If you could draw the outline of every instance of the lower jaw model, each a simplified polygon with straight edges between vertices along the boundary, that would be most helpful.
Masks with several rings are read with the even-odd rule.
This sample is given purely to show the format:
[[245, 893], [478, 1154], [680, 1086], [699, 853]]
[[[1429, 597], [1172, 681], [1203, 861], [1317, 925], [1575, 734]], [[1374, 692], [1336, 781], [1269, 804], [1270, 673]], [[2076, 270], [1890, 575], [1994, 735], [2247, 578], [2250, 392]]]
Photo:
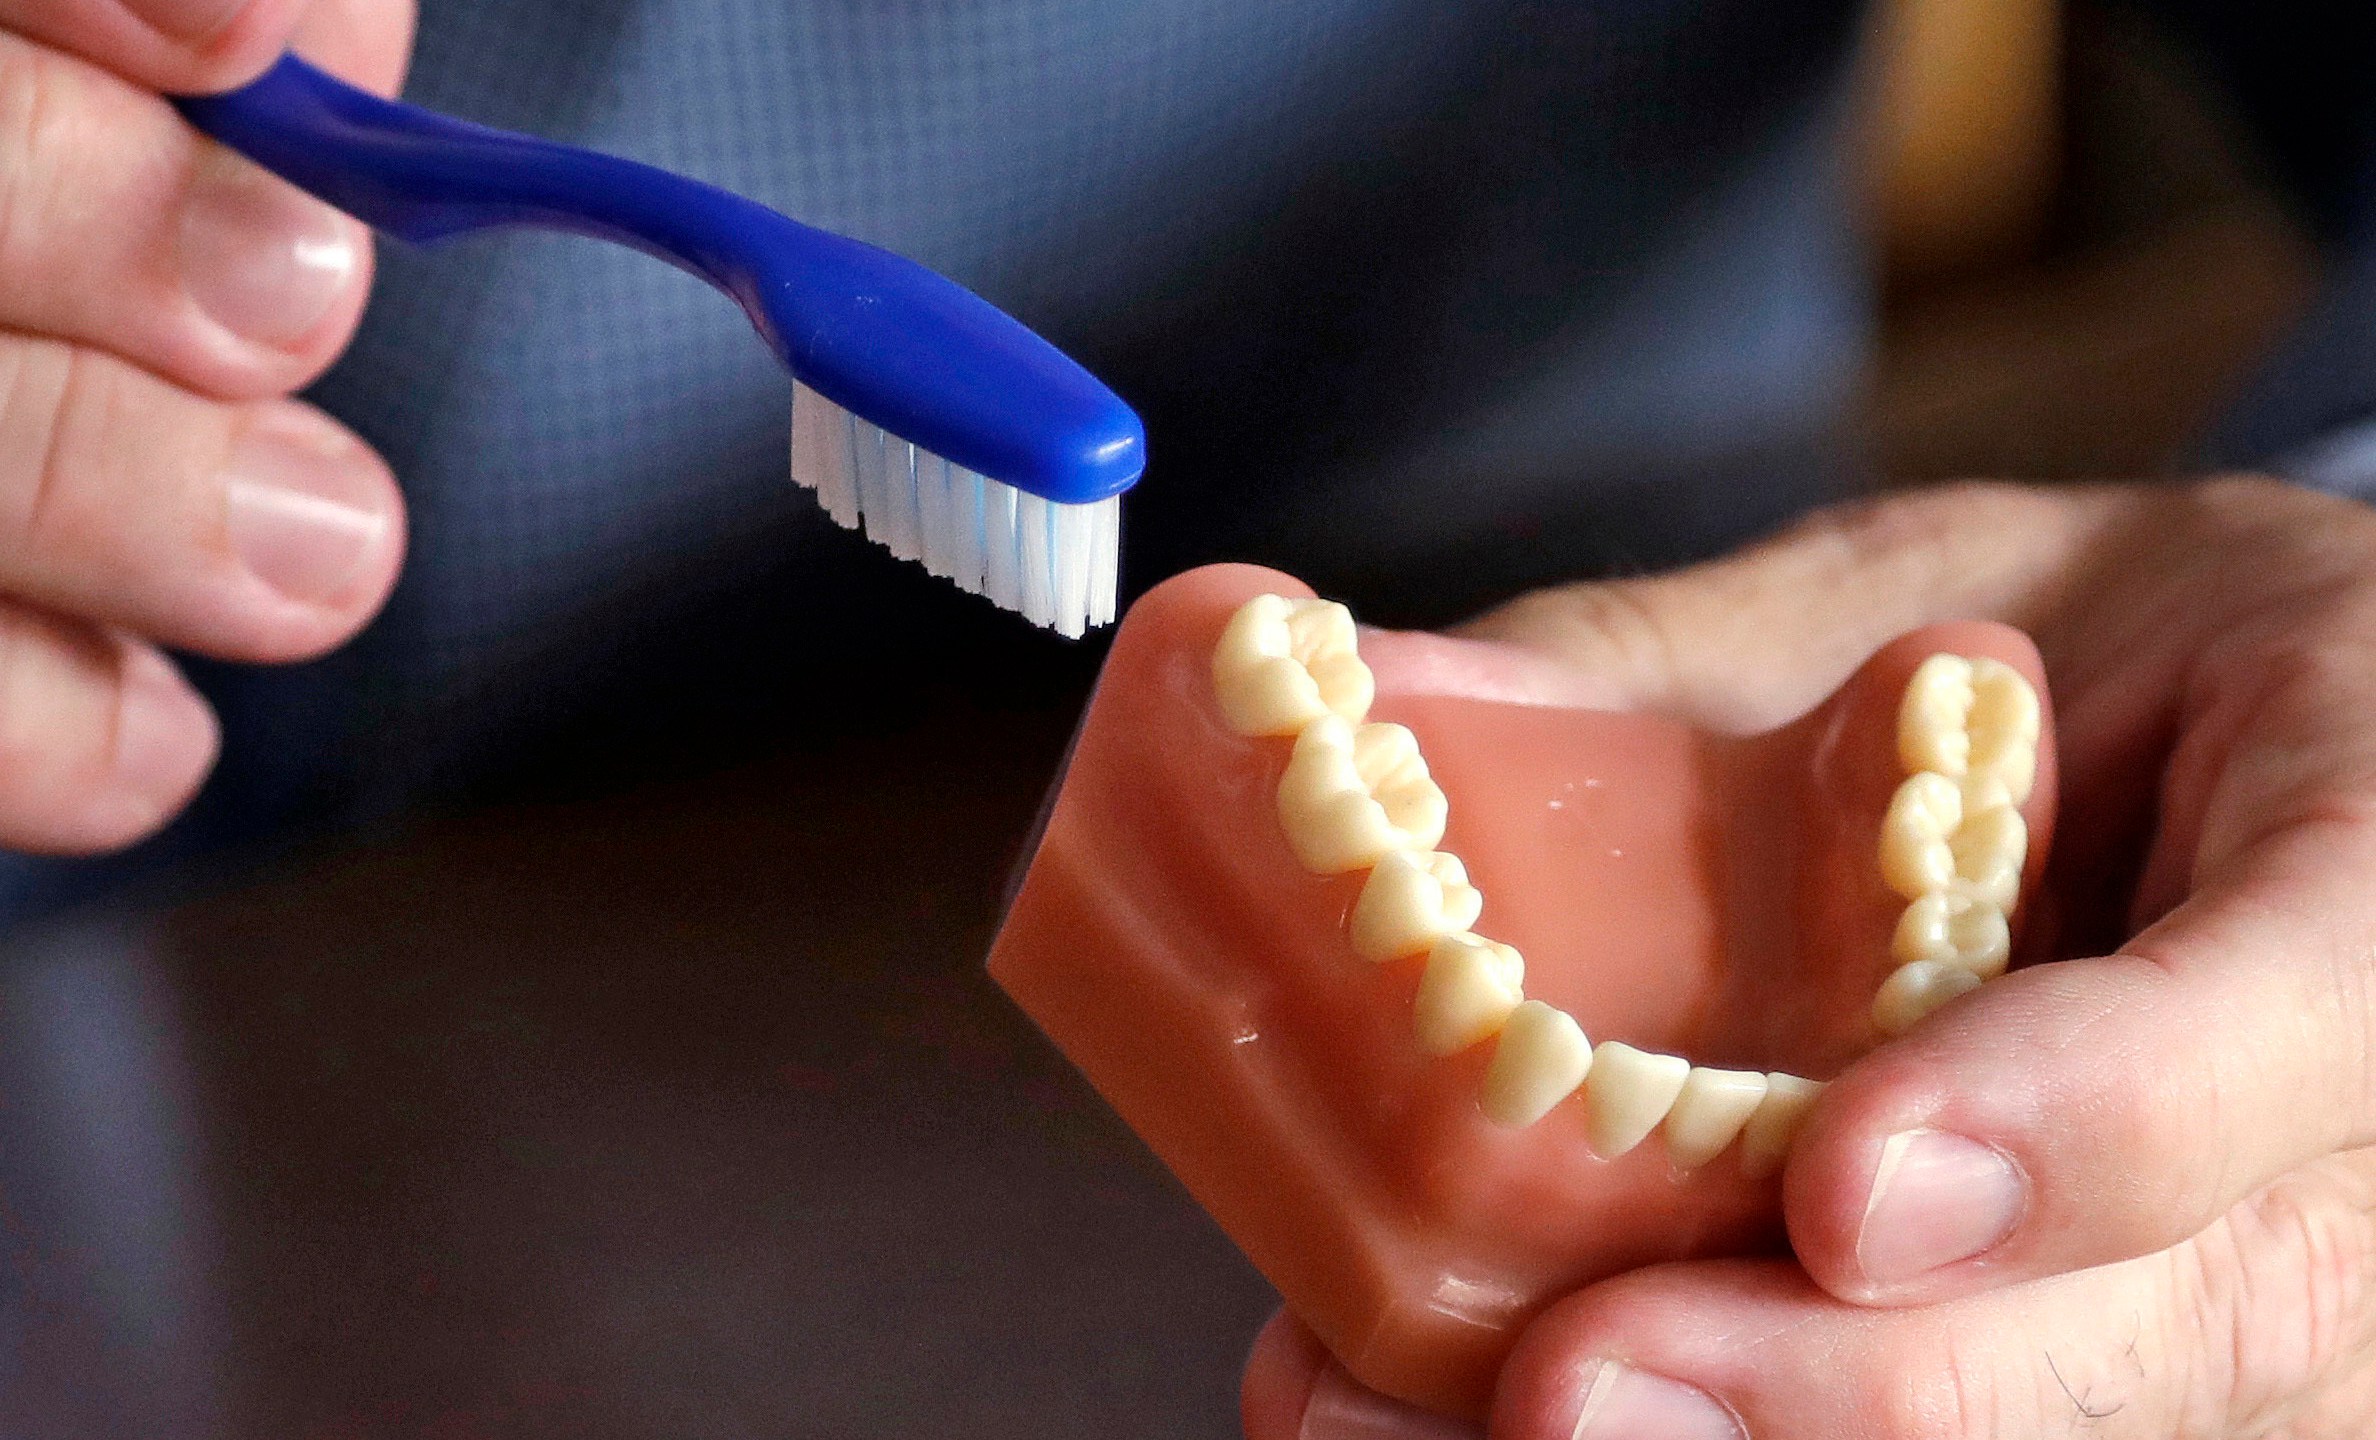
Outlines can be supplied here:
[[1234, 565], [1191, 572], [1149, 594], [1123, 623], [1041, 842], [992, 954], [991, 973], [1091, 1079], [1361, 1381], [1445, 1413], [1479, 1415], [1516, 1331], [1544, 1305], [1581, 1285], [1649, 1262], [1773, 1249], [1780, 1237], [1777, 1171], [1824, 1078], [2005, 969], [2053, 821], [2053, 756], [2036, 651], [2018, 631], [1982, 622], [1932, 626], [1892, 641], [1809, 714], [1760, 736], [1713, 735], [1661, 716], [1577, 708], [1548, 695], [1500, 648], [1409, 636], [1365, 660], [1350, 614], [1278, 573]]

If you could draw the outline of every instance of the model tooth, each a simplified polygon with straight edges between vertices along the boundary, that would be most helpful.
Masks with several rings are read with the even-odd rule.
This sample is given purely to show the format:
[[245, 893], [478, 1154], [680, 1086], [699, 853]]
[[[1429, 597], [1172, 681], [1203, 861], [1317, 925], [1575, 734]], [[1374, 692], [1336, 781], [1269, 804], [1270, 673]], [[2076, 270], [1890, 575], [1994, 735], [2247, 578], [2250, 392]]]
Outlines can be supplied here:
[[1751, 1178], [1762, 1178], [1782, 1168], [1803, 1118], [1823, 1088], [1820, 1083], [1781, 1073], [1768, 1073], [1766, 1094], [1743, 1128], [1741, 1147], [1741, 1170]]
[[1593, 1063], [1593, 1050], [1581, 1029], [1567, 1012], [1531, 999], [1518, 1005], [1506, 1020], [1482, 1086], [1480, 1106], [1489, 1119], [1505, 1127], [1522, 1128], [1533, 1124], [1582, 1084]]
[[1968, 772], [1958, 783], [1962, 798], [1964, 812], [1968, 815], [1995, 808], [2013, 806], [2019, 803], [2014, 797], [2014, 790], [2007, 775], [1993, 770]]
[[2026, 804], [2033, 786], [2041, 724], [2041, 707], [2036, 691], [2024, 675], [1999, 660], [1983, 659], [1972, 661], [1974, 696], [1969, 718], [1970, 774], [1990, 777], [2003, 787], [2010, 805]]
[[1898, 746], [1901, 762], [1907, 773], [1931, 772], [1954, 778], [1965, 775], [1970, 751], [1967, 718], [1975, 699], [1973, 662], [1948, 654], [1936, 654], [1921, 662], [1908, 682], [1899, 711]]
[[1768, 1080], [1765, 1074], [1694, 1067], [1690, 1070], [1664, 1123], [1664, 1138], [1672, 1163], [1684, 1170], [1695, 1169], [1713, 1159], [1732, 1143], [1767, 1093]]
[[1587, 1139], [1593, 1151], [1604, 1159], [1616, 1159], [1638, 1146], [1667, 1116], [1687, 1080], [1691, 1066], [1681, 1057], [1650, 1053], [1613, 1041], [1605, 1041], [1594, 1050], [1587, 1089]]
[[1415, 1024], [1422, 1049], [1438, 1057], [1453, 1055], [1498, 1033], [1523, 999], [1523, 961], [1514, 947], [1465, 932], [1445, 936], [1432, 947], [1414, 1004]]
[[2002, 907], [1969, 895], [1943, 892], [1925, 895], [1907, 906], [1892, 936], [1892, 957], [1905, 964], [1925, 962], [1955, 966], [1987, 980], [2001, 975], [2009, 963], [2010, 941], [2009, 926]]
[[1962, 794], [1952, 780], [1930, 771], [1908, 777], [1893, 795], [1883, 821], [1880, 846], [1882, 878], [1896, 892], [1910, 900], [1932, 891], [1945, 889], [1955, 875], [1954, 855], [1947, 842], [1962, 820]]
[[1374, 866], [1387, 852], [1404, 849], [1429, 850], [1441, 839], [1446, 808], [1442, 792], [1429, 777], [1411, 733], [1401, 726], [1370, 724], [1356, 728], [1331, 713], [1311, 722], [1298, 737], [1277, 792], [1278, 813], [1291, 848], [1305, 868], [1317, 874], [1335, 874]]
[[1412, 732], [1399, 724], [1363, 724], [1354, 731], [1354, 763], [1363, 784], [1383, 808], [1391, 824], [1407, 837], [1408, 848], [1430, 850], [1442, 839], [1448, 812], [1446, 797], [1431, 778]]
[[1350, 611], [1335, 602], [1260, 594], [1241, 606], [1224, 628], [1213, 659], [1216, 696], [1232, 728], [1248, 736], [1292, 736], [1323, 715], [1334, 713], [1355, 724], [1365, 718], [1374, 693], [1374, 678], [1357, 654], [1357, 635]]
[[1929, 961], [1918, 961], [1901, 966], [1884, 981], [1875, 997], [1871, 1016], [1876, 1027], [1886, 1035], [1901, 1035], [1935, 1010], [1985, 983], [1980, 975], [1954, 965]]
[[1441, 851], [1420, 852], [1396, 850], [1382, 856], [1370, 873], [1349, 917], [1349, 938], [1357, 954], [1377, 964], [1423, 952], [1443, 936], [1473, 927], [1481, 913], [1481, 893], [1470, 884], [1464, 866], [1457, 856]]
[[1954, 860], [1954, 887], [1958, 892], [1983, 900], [2009, 911], [2017, 898], [2021, 873], [2026, 860], [2027, 837], [2026, 824], [2019, 811], [2006, 804], [1967, 816], [1948, 841]]

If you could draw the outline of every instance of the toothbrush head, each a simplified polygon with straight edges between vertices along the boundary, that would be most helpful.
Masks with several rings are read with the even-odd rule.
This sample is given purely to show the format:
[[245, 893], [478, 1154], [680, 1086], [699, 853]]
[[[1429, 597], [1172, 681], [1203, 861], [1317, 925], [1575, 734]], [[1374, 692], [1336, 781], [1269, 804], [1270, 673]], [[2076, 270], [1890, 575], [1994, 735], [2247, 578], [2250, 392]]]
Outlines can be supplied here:
[[1032, 622], [1074, 639], [1115, 620], [1122, 494], [1076, 503], [1056, 501], [986, 476], [860, 418], [804, 384], [794, 383], [791, 464], [793, 479], [814, 491], [827, 515], [846, 528], [859, 529], [892, 552]]
[[1145, 439], [1140, 420], [1117, 396], [1049, 342], [961, 286], [888, 251], [786, 221], [799, 235], [783, 248], [796, 259], [759, 278], [745, 305], [795, 375], [791, 471], [836, 521], [1036, 624], [1075, 638], [1116, 618], [1121, 497], [1144, 473]]

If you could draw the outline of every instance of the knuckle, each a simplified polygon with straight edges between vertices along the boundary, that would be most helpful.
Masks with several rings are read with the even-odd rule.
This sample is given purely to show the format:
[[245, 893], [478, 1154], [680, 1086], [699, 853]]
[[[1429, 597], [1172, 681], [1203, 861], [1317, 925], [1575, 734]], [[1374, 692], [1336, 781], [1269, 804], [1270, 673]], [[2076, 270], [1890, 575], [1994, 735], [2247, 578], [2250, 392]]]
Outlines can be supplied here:
[[2244, 1426], [2297, 1396], [2376, 1337], [2376, 1306], [2371, 1305], [2376, 1265], [2376, 1208], [2362, 1186], [2325, 1167], [2282, 1179], [2239, 1206], [2229, 1222], [2227, 1244], [2231, 1296], [2225, 1338], [2238, 1382], [2234, 1396], [2237, 1420]]
[[60, 209], [55, 188], [67, 167], [57, 164], [57, 156], [73, 153], [79, 126], [68, 63], [55, 53], [0, 31], [0, 274], [14, 274], [25, 268], [41, 241], [41, 227], [53, 221]]
[[1907, 1362], [1875, 1390], [1869, 1433], [1916, 1440], [1993, 1440], [2000, 1436], [2035, 1433], [2036, 1404], [2023, 1392], [2031, 1388], [2017, 1378], [2009, 1384], [2004, 1357], [1997, 1351], [1962, 1337], [1952, 1327], [1926, 1327], [1923, 1344], [1906, 1347]]
[[77, 415], [92, 405], [105, 406], [104, 383], [87, 355], [63, 343], [32, 341], [0, 366], [0, 438], [6, 439], [5, 458], [0, 458], [0, 562], [21, 562], [52, 544], [78, 485], [76, 470], [83, 460], [76, 443]]
[[2169, 1350], [2189, 1372], [2185, 1434], [2265, 1433], [2341, 1368], [2376, 1346], [2376, 1185], [2344, 1163], [2323, 1162], [2293, 1173], [2238, 1204], [2214, 1225], [2166, 1256], [2166, 1311], [2182, 1329], [2182, 1342]]

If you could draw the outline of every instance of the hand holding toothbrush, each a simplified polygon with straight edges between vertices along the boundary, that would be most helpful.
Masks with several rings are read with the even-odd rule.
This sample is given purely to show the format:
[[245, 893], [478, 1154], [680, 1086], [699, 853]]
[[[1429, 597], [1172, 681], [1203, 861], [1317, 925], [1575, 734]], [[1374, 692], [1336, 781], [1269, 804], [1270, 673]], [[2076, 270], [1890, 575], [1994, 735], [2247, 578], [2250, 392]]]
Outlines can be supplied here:
[[403, 551], [403, 503], [385, 466], [354, 435], [289, 395], [324, 370], [353, 334], [370, 280], [370, 232], [193, 132], [163, 94], [223, 90], [259, 73], [292, 43], [361, 86], [392, 92], [410, 51], [412, 4], [390, 0], [0, 0], [0, 847], [73, 853], [111, 849], [141, 838], [181, 809], [213, 763], [215, 720], [160, 647], [255, 663], [310, 659], [351, 637], [385, 600]]

